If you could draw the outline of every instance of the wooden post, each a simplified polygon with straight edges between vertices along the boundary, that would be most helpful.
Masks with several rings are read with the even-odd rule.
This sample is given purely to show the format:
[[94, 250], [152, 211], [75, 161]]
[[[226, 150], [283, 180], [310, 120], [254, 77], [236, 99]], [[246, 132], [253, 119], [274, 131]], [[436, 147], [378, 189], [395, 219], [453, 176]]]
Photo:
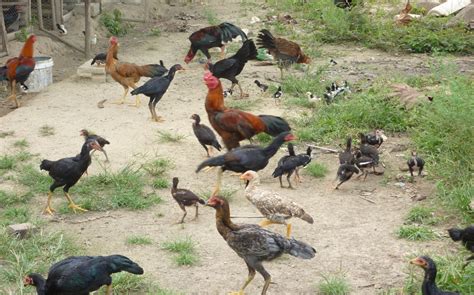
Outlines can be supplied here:
[[149, 19], [149, 2], [148, 0], [144, 0], [144, 19], [145, 23], [148, 23]]
[[90, 57], [90, 53], [91, 47], [90, 49], [91, 41], [91, 21], [90, 4], [90, 0], [85, 0], [85, 48], [85, 57], [88, 58]]
[[[3, 52], [5, 52], [7, 56], [8, 55], [7, 36], [6, 27], [5, 27], [3, 11], [0, 14], [0, 28], [1, 32], [0, 32], [2, 36], [1, 36], [3, 44]], [[3, 7], [1, 4], [3, 4], [1, 0], [0, 2], [0, 8], [4, 8]]]
[[28, 7], [27, 5], [27, 18], [28, 26], [31, 26], [32, 19], [31, 4], [31, 0], [28, 0], [27, 3]]
[[41, 0], [37, 0], [38, 17], [38, 24], [40, 29], [43, 30], [44, 30], [43, 17], [42, 6], [42, 2]]
[[57, 21], [56, 14], [57, 16], [56, 9], [56, 2], [55, 0], [51, 0], [50, 2], [51, 4], [51, 8], [52, 24], [52, 28], [47, 28], [51, 30], [56, 30], [56, 24], [58, 23]]

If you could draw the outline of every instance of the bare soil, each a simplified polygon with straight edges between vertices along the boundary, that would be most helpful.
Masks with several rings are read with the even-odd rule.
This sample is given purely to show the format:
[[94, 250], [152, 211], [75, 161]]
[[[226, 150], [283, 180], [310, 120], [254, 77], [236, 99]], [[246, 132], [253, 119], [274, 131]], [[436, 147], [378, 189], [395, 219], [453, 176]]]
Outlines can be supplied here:
[[[315, 293], [315, 285], [322, 280], [321, 274], [344, 272], [352, 287], [352, 294], [374, 294], [382, 289], [402, 286], [407, 272], [407, 255], [429, 251], [445, 251], [449, 246], [442, 241], [416, 243], [398, 239], [394, 233], [403, 222], [404, 215], [413, 206], [412, 195], [418, 193], [432, 198], [433, 185], [424, 178], [402, 189], [394, 185], [406, 152], [392, 152], [392, 148], [408, 144], [407, 138], [390, 135], [389, 141], [382, 146], [382, 158], [386, 165], [385, 176], [369, 175], [366, 181], [351, 181], [343, 185], [340, 190], [333, 190], [337, 164], [337, 155], [317, 153], [313, 161], [324, 163], [330, 170], [324, 179], [316, 179], [303, 172], [304, 180], [295, 190], [281, 189], [277, 180], [270, 177], [277, 161], [286, 151], [280, 151], [261, 174], [263, 187], [277, 192], [301, 204], [316, 221], [312, 226], [297, 219], [293, 221], [293, 236], [314, 246], [318, 253], [314, 259], [305, 261], [290, 257], [284, 257], [265, 265], [276, 284], [270, 286], [269, 294], [304, 294]], [[190, 115], [197, 112], [208, 125], [204, 104], [206, 89], [202, 81], [203, 67], [194, 61], [184, 72], [177, 74], [169, 90], [157, 106], [157, 113], [165, 118], [165, 123], [151, 123], [146, 99], [140, 108], [106, 103], [103, 109], [97, 108], [97, 102], [103, 99], [113, 100], [122, 96], [122, 87], [114, 81], [100, 84], [80, 79], [74, 75], [54, 84], [38, 95], [22, 97], [22, 107], [0, 118], [0, 131], [15, 131], [14, 136], [0, 139], [0, 154], [8, 154], [14, 141], [26, 138], [30, 144], [30, 150], [41, 158], [56, 159], [77, 154], [82, 143], [79, 132], [82, 128], [89, 128], [106, 137], [111, 143], [108, 152], [111, 161], [107, 168], [114, 170], [133, 162], [141, 163], [158, 155], [172, 159], [175, 165], [168, 177], [179, 176], [180, 186], [198, 192], [209, 191], [215, 180], [215, 172], [195, 174], [194, 169], [206, 156], [192, 133]], [[65, 231], [76, 237], [90, 255], [122, 254], [130, 257], [144, 267], [147, 275], [162, 286], [189, 294], [219, 294], [239, 288], [248, 274], [245, 264], [226, 244], [216, 230], [213, 209], [201, 207], [199, 220], [190, 221], [194, 213], [191, 209], [183, 226], [174, 224], [182, 216], [168, 189], [155, 191], [166, 201], [149, 210], [141, 211], [118, 210], [111, 212], [89, 212], [78, 215], [66, 215], [51, 219], [41, 215], [47, 196], [37, 196], [34, 200], [37, 216], [50, 221], [45, 227], [48, 231]], [[392, 55], [376, 51], [338, 46], [322, 46], [323, 56], [314, 63], [326, 63], [332, 56], [342, 61], [334, 76], [352, 76], [356, 79], [372, 79], [393, 70], [400, 74], [427, 71], [430, 58], [424, 55]], [[182, 62], [189, 47], [188, 33], [171, 32], [157, 38], [138, 33], [121, 39], [120, 58], [129, 62], [154, 63], [163, 58], [167, 66]], [[294, 109], [274, 105], [269, 95], [262, 95], [253, 82], [256, 78], [265, 81], [265, 77], [279, 77], [278, 69], [274, 67], [258, 67], [251, 61], [239, 77], [244, 89], [250, 93], [250, 100], [262, 100], [251, 112], [289, 116]], [[197, 243], [198, 264], [191, 267], [177, 267], [169, 254], [159, 245], [167, 240], [189, 236]], [[256, 30], [258, 25], [250, 27], [249, 20], [252, 14], [244, 14], [237, 3], [223, 6], [167, 7], [168, 15], [173, 16], [182, 11], [198, 15], [206, 9], [213, 9], [220, 18]], [[226, 174], [223, 181], [225, 187], [238, 190], [231, 203], [232, 216], [258, 216], [257, 212], [243, 196], [243, 186], [236, 177]], [[130, 235], [147, 235], [155, 242], [149, 246], [127, 246], [125, 240]], [[162, 143], [158, 141], [158, 130], [186, 135], [179, 143]], [[247, 290], [248, 294], [258, 294], [263, 286], [263, 279], [258, 275]], [[46, 124], [55, 127], [55, 136], [39, 137], [38, 128]], [[96, 161], [104, 161], [102, 155], [95, 157], [88, 174], [94, 175], [102, 170]], [[207, 23], [202, 17], [188, 21], [191, 31]], [[79, 224], [71, 222], [102, 216], [106, 214], [113, 216]], [[59, 190], [54, 197], [54, 206], [65, 201]], [[284, 234], [284, 227], [272, 226], [272, 230]], [[253, 223], [259, 219], [238, 219], [238, 222]], [[472, 58], [455, 61], [461, 64], [472, 63]], [[302, 152], [306, 146], [299, 145], [297, 151]], [[74, 198], [74, 187], [70, 192]]]

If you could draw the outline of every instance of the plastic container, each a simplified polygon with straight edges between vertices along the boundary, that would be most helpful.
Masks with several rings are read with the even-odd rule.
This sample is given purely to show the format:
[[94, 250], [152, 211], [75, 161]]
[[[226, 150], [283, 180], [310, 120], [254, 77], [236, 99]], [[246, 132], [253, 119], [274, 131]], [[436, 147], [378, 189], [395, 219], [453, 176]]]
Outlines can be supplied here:
[[25, 84], [28, 86], [28, 92], [39, 92], [45, 88], [49, 85], [53, 83], [53, 69], [54, 63], [52, 57], [42, 56], [34, 57], [36, 62], [35, 69], [30, 75], [28, 79]]

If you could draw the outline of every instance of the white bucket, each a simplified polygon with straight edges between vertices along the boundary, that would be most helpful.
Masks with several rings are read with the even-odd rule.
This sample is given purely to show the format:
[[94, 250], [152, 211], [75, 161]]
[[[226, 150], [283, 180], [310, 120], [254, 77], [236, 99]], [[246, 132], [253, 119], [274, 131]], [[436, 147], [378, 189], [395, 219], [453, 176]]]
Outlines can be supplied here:
[[53, 83], [53, 69], [54, 63], [52, 57], [42, 56], [34, 57], [36, 63], [34, 71], [30, 75], [28, 79], [25, 83], [28, 87], [28, 92], [39, 92], [45, 88], [49, 85]]

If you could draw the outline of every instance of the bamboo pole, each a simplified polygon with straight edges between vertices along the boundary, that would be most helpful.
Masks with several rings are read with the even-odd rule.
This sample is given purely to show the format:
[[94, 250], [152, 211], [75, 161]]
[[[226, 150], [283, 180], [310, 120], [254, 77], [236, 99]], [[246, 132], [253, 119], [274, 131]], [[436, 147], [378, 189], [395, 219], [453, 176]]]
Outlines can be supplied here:
[[38, 22], [39, 28], [40, 30], [44, 30], [43, 17], [42, 6], [42, 2], [41, 0], [37, 0], [38, 17]]
[[91, 43], [91, 21], [90, 4], [90, 0], [85, 0], [85, 48], [84, 53], [85, 51], [85, 57], [88, 58], [90, 57]]

